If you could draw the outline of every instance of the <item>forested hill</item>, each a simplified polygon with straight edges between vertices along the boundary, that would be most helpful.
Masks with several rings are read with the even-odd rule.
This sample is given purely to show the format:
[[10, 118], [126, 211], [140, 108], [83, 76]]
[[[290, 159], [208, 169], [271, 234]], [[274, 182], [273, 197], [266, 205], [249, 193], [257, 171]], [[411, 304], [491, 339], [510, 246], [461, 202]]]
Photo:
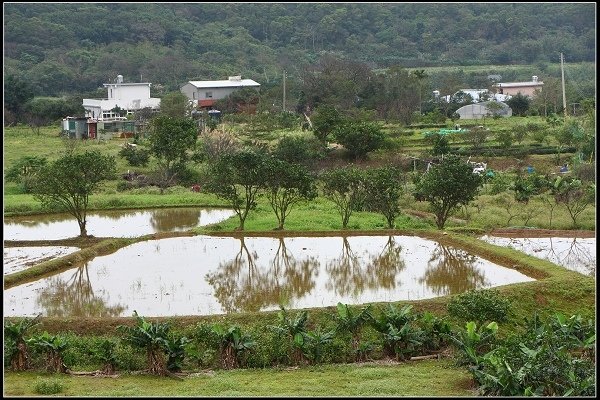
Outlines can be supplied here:
[[372, 69], [398, 65], [409, 68], [452, 65], [557, 63], [560, 51], [567, 54], [569, 62], [595, 61], [595, 3], [516, 3], [512, 4], [466, 3], [255, 3], [111, 3], [4, 3], [4, 75], [16, 75], [29, 81], [36, 89], [36, 94], [49, 96], [92, 91], [120, 74], [128, 81], [148, 81], [174, 91], [185, 81], [195, 79], [225, 79], [230, 75], [241, 75], [267, 84], [285, 68], [291, 76], [300, 76], [299, 69], [318, 60], [325, 53], [352, 61], [366, 62]]

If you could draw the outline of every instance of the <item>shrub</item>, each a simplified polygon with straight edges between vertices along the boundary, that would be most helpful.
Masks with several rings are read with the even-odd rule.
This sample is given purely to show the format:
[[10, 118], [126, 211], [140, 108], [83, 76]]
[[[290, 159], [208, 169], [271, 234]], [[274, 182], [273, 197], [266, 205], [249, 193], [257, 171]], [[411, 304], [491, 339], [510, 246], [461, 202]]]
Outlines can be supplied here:
[[511, 309], [511, 305], [510, 300], [503, 298], [496, 290], [490, 289], [485, 290], [471, 290], [453, 297], [450, 301], [447, 306], [448, 313], [453, 317], [469, 321], [474, 320], [480, 324], [486, 321], [491, 321], [502, 322], [507, 320]]
[[39, 394], [46, 395], [51, 395], [60, 393], [64, 390], [64, 386], [58, 379], [52, 378], [42, 378], [38, 377], [35, 381], [35, 392]]
[[274, 156], [280, 159], [291, 163], [310, 164], [316, 160], [324, 158], [325, 154], [325, 146], [317, 138], [313, 137], [284, 136], [277, 144], [273, 152]]
[[135, 147], [127, 145], [121, 149], [118, 154], [122, 157], [126, 159], [131, 166], [140, 166], [144, 167], [148, 165], [149, 161], [150, 154], [148, 150]]
[[594, 324], [590, 319], [586, 324], [578, 314], [568, 318], [556, 313], [549, 321], [543, 321], [536, 315], [530, 320], [526, 320], [524, 332], [508, 337], [505, 342], [479, 359], [478, 367], [470, 370], [480, 386], [481, 395], [496, 396], [593, 396], [595, 392], [595, 371], [594, 354], [588, 351], [595, 349], [595, 333]]

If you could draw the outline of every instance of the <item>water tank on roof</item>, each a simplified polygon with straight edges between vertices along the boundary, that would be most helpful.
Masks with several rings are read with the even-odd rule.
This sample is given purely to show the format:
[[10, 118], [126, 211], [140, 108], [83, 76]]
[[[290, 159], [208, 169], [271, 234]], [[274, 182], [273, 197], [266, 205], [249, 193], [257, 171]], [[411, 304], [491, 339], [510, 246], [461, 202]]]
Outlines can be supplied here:
[[122, 75], [118, 75], [117, 78], [116, 82], [119, 83], [123, 83], [123, 77]]

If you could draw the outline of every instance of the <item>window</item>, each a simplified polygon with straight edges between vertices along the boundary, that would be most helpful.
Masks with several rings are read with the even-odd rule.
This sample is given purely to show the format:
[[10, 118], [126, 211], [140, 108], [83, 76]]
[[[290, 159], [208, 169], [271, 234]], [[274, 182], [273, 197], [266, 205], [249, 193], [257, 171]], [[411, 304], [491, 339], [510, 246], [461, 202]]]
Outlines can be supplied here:
[[212, 98], [213, 96], [213, 95], [212, 91], [207, 91], [205, 94], [205, 98]]
[[193, 99], [196, 100], [197, 98], [197, 92], [193, 92]]

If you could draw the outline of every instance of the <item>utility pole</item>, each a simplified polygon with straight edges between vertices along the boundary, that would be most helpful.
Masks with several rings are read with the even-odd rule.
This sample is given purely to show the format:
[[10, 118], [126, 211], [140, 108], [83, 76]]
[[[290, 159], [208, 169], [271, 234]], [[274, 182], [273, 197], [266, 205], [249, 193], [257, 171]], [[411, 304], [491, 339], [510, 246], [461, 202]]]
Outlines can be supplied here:
[[283, 112], [285, 112], [286, 108], [286, 72], [284, 69], [283, 74], [283, 103], [282, 101], [283, 107]]
[[566, 99], [565, 88], [564, 69], [564, 60], [563, 55], [564, 54], [560, 53], [561, 61], [561, 65], [562, 85], [562, 91], [563, 103], [563, 107], [565, 118], [567, 117], [567, 108]]

